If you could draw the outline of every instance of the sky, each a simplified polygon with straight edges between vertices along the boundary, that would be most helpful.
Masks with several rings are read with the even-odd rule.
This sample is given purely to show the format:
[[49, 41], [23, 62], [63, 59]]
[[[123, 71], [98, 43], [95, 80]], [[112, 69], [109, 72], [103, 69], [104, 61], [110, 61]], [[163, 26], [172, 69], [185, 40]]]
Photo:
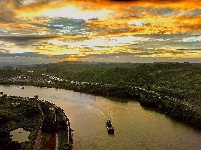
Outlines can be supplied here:
[[201, 0], [83, 0], [0, 0], [0, 62], [14, 61], [33, 61], [38, 63], [64, 61], [87, 61], [110, 62], [131, 62], [135, 63], [142, 62], [177, 62], [201, 62]]

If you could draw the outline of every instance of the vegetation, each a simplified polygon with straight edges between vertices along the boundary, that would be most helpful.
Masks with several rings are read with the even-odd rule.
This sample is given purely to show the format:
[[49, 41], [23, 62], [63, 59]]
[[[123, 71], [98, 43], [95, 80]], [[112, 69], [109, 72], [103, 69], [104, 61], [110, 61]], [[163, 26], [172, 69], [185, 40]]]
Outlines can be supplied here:
[[[201, 129], [201, 101], [200, 103], [201, 95], [201, 64], [181, 63], [163, 63], [143, 64], [121, 63], [105, 63], [63, 62], [64, 63], [52, 64], [47, 64], [28, 66], [22, 66], [16, 69], [9, 68], [13, 74], [9, 74], [8, 68], [2, 68], [0, 79], [0, 84], [15, 84], [41, 86], [67, 89], [104, 96], [129, 99], [132, 100], [138, 100], [142, 106], [151, 107], [176, 119]], [[16, 79], [21, 75], [26, 76], [26, 79]]]
[[0, 104], [1, 108], [0, 109], [1, 118], [0, 132], [7, 133], [19, 128], [23, 128], [25, 130], [30, 132], [29, 137], [29, 141], [21, 143], [21, 144], [14, 142], [10, 142], [9, 143], [10, 139], [8, 139], [7, 144], [2, 144], [0, 141], [0, 147], [7, 149], [14, 147], [14, 149], [16, 149], [16, 145], [18, 145], [17, 147], [26, 149], [27, 150], [32, 149], [40, 123], [40, 121], [41, 115], [36, 102], [24, 98], [13, 96], [7, 96], [4, 94], [0, 99]]
[[191, 99], [192, 97], [196, 98], [200, 98], [201, 82], [201, 64], [181, 63], [175, 63], [177, 64], [170, 63], [162, 64], [158, 63], [150, 64], [143, 64], [121, 63], [123, 64], [115, 63], [83, 63], [63, 63], [42, 65], [38, 65], [27, 67], [22, 67], [20, 71], [26, 71], [30, 70], [34, 71], [34, 75], [44, 74], [53, 75], [63, 79], [66, 79], [71, 81], [88, 82], [94, 82], [102, 84], [111, 84], [115, 86], [140, 86], [167, 94], [180, 98]]
[[[8, 96], [1, 92], [0, 101], [0, 146], [1, 150], [17, 150], [19, 149], [32, 150], [35, 145], [38, 136], [40, 140], [37, 146], [41, 149], [55, 149], [56, 143], [56, 135], [59, 137], [66, 135], [68, 132], [67, 127], [68, 119], [60, 108], [49, 102], [45, 101], [41, 101], [36, 98], [31, 98], [26, 97], [26, 98], [14, 96]], [[12, 141], [10, 134], [10, 132], [18, 128], [22, 128], [26, 131], [30, 131], [28, 138], [30, 140], [20, 143], [16, 141]], [[67, 143], [68, 139], [72, 139], [72, 137], [65, 136], [63, 139], [59, 138], [57, 145], [60, 150], [65, 148], [64, 144], [70, 144]], [[69, 124], [68, 128], [71, 130]], [[39, 134], [41, 128], [41, 134]], [[65, 143], [62, 145], [59, 143]]]

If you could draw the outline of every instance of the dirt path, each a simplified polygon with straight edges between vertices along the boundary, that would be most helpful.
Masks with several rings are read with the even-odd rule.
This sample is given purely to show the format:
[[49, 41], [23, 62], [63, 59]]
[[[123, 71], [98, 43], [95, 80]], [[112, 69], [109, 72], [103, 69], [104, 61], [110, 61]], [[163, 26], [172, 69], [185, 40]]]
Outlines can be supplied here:
[[56, 132], [55, 136], [56, 134], [56, 141], [55, 146], [55, 150], [58, 150], [58, 134]]
[[40, 143], [42, 136], [42, 130], [41, 132], [42, 123], [44, 119], [44, 114], [41, 107], [40, 103], [38, 103], [38, 108], [39, 108], [42, 115], [42, 120], [39, 131], [38, 130], [38, 134], [35, 141], [33, 148], [33, 150], [38, 150], [39, 148]]
[[36, 140], [34, 144], [33, 150], [38, 150], [39, 148], [40, 143], [41, 139], [41, 135], [42, 135], [41, 129], [40, 129], [37, 136]]
[[[55, 150], [58, 150], [58, 135], [57, 132], [55, 132], [55, 138], [57, 138], [55, 139]], [[55, 123], [57, 121], [57, 118], [56, 118], [56, 113], [55, 113]], [[56, 109], [56, 107], [54, 106], [54, 109]], [[56, 112], [56, 111], [55, 111]]]

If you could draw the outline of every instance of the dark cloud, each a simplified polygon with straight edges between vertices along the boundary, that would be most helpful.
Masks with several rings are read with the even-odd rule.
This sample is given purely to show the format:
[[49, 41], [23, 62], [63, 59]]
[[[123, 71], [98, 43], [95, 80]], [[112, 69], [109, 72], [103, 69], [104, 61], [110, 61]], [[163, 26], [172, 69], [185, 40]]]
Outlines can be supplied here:
[[196, 8], [190, 11], [184, 11], [186, 12], [182, 11], [173, 9], [174, 8], [167, 7], [161, 8], [163, 7], [159, 8], [147, 7], [148, 8], [144, 8], [144, 10], [153, 15], [157, 15], [171, 17], [175, 17], [179, 16], [182, 17], [180, 16], [187, 17], [193, 17], [200, 16], [201, 14], [201, 9], [196, 9]]
[[38, 57], [45, 58], [49, 58], [49, 56], [47, 55], [37, 53], [33, 52], [18, 53], [9, 53], [9, 51], [5, 50], [0, 50], [0, 57]]
[[147, 12], [152, 14], [155, 15], [168, 16], [172, 16], [172, 14], [175, 10], [172, 8], [157, 8], [150, 7], [146, 8], [146, 10]]
[[[199, 40], [195, 40], [197, 39], [192, 37], [196, 37], [198, 38], [201, 36], [190, 36], [187, 34], [143, 34], [145, 35], [141, 34], [143, 35], [137, 35], [135, 36], [147, 38], [150, 39], [145, 41], [139, 42], [131, 45], [129, 46], [133, 49], [137, 49], [146, 50], [151, 48], [152, 49], [165, 49], [174, 48], [172, 49], [179, 48], [183, 48], [191, 50], [192, 49], [201, 49], [201, 41]], [[193, 44], [189, 44], [191, 40], [193, 41]]]
[[10, 52], [9, 50], [1, 49], [0, 50], [0, 58], [5, 57], [12, 57], [27, 58], [25, 57], [33, 58], [37, 58], [52, 59], [60, 59], [67, 58], [71, 57], [69, 56], [70, 54], [53, 55], [49, 56], [51, 55], [40, 54], [36, 52], [32, 52], [16, 53], [10, 53]]
[[57, 36], [0, 36], [0, 41], [8, 42], [12, 42], [16, 44], [15, 45], [25, 46], [29, 45], [31, 46], [33, 44], [37, 44], [35, 43], [51, 39], [57, 38]]
[[48, 39], [55, 38], [58, 36], [0, 36], [0, 40], [11, 41], [24, 41], [35, 40]]
[[58, 61], [59, 60], [49, 59], [38, 57], [0, 57], [0, 66], [4, 66], [4, 65], [6, 66], [10, 65], [8, 66], [13, 65], [13, 66], [20, 65], [27, 65], [47, 63], [57, 63]]

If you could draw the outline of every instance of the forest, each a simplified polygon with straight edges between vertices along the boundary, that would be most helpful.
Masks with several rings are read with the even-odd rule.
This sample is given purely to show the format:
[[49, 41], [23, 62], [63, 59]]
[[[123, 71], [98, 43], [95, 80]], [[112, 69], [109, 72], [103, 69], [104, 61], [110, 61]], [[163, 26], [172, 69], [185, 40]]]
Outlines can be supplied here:
[[61, 63], [49, 64], [45, 64], [26, 66], [21, 66], [17, 68], [7, 67], [1, 68], [0, 83], [8, 85], [9, 84], [32, 85], [36, 86], [60, 88], [109, 97], [122, 98], [119, 100], [124, 102], [132, 100], [139, 101], [142, 106], [146, 107], [153, 108], [157, 111], [164, 113], [171, 117], [201, 129], [201, 101], [200, 103], [201, 95], [201, 64], [195, 63], [155, 63], [145, 64], [123, 63], [114, 63], [82, 62], [59, 62]]
[[[37, 76], [43, 74], [53, 75], [54, 76], [71, 81], [85, 82], [105, 84], [109, 84], [116, 87], [129, 86], [138, 86], [143, 87], [147, 89], [156, 91], [179, 98], [184, 99], [187, 101], [195, 102], [195, 100], [201, 98], [201, 64], [181, 63], [162, 63], [144, 64], [122, 63], [86, 63], [80, 62], [76, 63], [72, 62], [63, 62], [63, 63], [43, 65], [37, 65], [26, 67], [21, 68], [22, 71], [26, 71], [30, 70], [34, 71], [34, 76]], [[199, 101], [195, 104], [199, 106]]]

